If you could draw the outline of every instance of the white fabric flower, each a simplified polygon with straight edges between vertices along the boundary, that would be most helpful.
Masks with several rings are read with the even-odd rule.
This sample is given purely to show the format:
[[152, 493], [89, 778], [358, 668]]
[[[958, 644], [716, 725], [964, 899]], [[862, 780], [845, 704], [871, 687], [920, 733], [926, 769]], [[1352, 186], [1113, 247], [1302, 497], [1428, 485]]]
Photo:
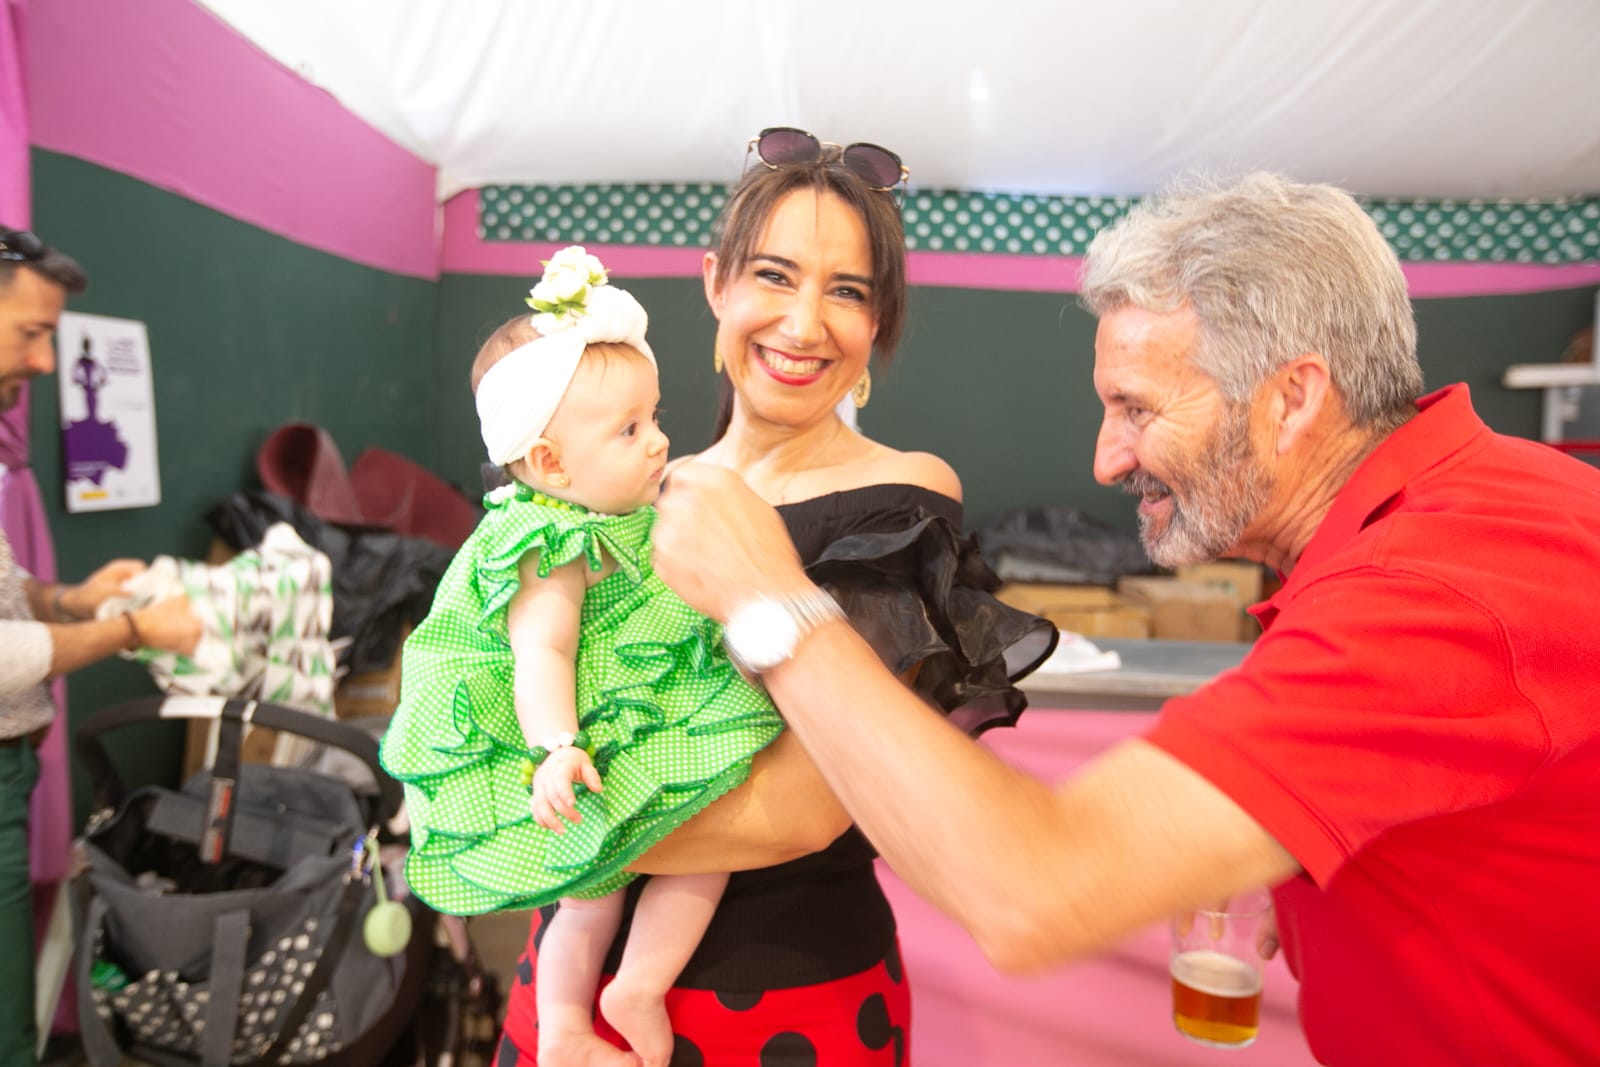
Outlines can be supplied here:
[[576, 317], [569, 315], [560, 315], [552, 313], [537, 313], [530, 317], [530, 326], [545, 338], [575, 325]]
[[496, 487], [488, 492], [487, 496], [490, 504], [503, 504], [516, 496], [517, 488], [514, 483], [508, 483]]
[[607, 284], [608, 278], [607, 271], [598, 258], [587, 253], [583, 246], [573, 245], [561, 250], [545, 263], [547, 268], [546, 277], [555, 272], [571, 271], [583, 275], [586, 284], [595, 286]]
[[558, 270], [552, 268], [536, 288], [542, 288], [553, 294], [557, 303], [580, 302], [589, 290], [589, 277], [587, 273], [577, 269], [565, 268]]
[[557, 253], [545, 263], [546, 269], [542, 280], [531, 289], [527, 302], [537, 313], [532, 320], [532, 326], [543, 334], [567, 328], [588, 312], [588, 301], [593, 290], [608, 285], [608, 274], [597, 258], [586, 253], [582, 246], [570, 246]]

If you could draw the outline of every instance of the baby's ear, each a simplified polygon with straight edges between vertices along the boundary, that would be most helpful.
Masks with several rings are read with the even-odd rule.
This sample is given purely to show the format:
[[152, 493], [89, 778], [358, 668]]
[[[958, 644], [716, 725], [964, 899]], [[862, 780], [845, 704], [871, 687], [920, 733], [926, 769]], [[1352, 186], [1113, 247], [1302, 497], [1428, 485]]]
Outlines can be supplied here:
[[566, 476], [554, 444], [542, 436], [533, 442], [523, 456], [523, 461], [529, 471], [537, 481], [544, 485], [549, 486], [560, 484]]

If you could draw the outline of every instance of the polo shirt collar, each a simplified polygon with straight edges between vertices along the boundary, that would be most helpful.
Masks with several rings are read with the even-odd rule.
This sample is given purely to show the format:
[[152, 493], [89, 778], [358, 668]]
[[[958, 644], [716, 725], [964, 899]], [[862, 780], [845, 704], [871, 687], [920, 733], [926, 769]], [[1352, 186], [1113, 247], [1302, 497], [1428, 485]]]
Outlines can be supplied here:
[[1403, 497], [1407, 484], [1490, 431], [1471, 405], [1468, 385], [1459, 382], [1417, 400], [1418, 414], [1389, 435], [1362, 463], [1339, 491], [1330, 510], [1317, 529], [1278, 594], [1251, 610], [1265, 629], [1279, 612], [1279, 605], [1316, 574], [1320, 562], [1330, 557]]

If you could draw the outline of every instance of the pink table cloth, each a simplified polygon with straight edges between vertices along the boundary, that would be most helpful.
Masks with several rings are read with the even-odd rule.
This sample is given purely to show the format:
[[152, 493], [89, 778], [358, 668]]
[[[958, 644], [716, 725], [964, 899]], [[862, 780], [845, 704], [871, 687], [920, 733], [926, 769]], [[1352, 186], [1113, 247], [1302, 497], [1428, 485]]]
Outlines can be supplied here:
[[[880, 874], [897, 916], [907, 972], [913, 984], [912, 1062], [918, 1067], [1007, 1067], [1061, 1064], [1083, 1067], [1185, 1065], [1298, 1067], [1315, 1063], [1301, 1034], [1295, 1008], [1296, 984], [1279, 957], [1269, 963], [1263, 997], [1260, 1038], [1251, 1047], [1223, 1051], [1198, 1045], [1178, 1035], [1171, 1025], [1166, 931], [1163, 925], [1144, 930], [1104, 953], [1035, 977], [1017, 978], [994, 972], [966, 932], [910, 891], [880, 861]], [[1058, 779], [1121, 739], [1142, 731], [1155, 713], [1056, 711], [1035, 708], [1024, 714], [1018, 729], [990, 731], [984, 741], [1012, 764], [1046, 779]]]

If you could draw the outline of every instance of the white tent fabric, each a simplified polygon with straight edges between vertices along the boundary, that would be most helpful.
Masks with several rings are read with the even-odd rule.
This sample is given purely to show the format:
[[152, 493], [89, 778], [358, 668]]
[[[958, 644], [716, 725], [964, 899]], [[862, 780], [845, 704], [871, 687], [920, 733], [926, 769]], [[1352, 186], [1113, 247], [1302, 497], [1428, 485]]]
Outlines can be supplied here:
[[746, 139], [765, 125], [796, 125], [835, 141], [870, 140], [903, 155], [919, 188], [1069, 194], [1141, 195], [1181, 170], [1264, 167], [1378, 196], [1525, 198], [1600, 194], [1600, 5], [1589, 0], [1014, 0], [806, 0], [579, 0], [339, 0], [200, 0], [273, 56], [324, 88], [359, 115], [440, 169], [440, 196], [490, 183], [726, 182], [737, 172]]

